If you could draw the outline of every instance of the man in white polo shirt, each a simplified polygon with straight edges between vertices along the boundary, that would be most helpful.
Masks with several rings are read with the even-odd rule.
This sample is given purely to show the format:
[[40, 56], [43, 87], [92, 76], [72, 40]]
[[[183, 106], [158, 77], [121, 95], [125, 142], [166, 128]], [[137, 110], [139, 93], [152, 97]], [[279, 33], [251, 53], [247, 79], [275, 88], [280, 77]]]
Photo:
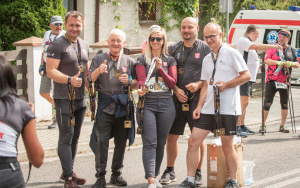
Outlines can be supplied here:
[[282, 49], [283, 48], [279, 45], [263, 44], [252, 43], [259, 37], [259, 28], [256, 26], [251, 24], [247, 28], [245, 35], [239, 39], [236, 45], [236, 49], [241, 53], [246, 63], [251, 75], [251, 78], [249, 82], [247, 82], [240, 86], [240, 94], [241, 102], [242, 114], [243, 115], [239, 116], [237, 132], [242, 137], [247, 137], [247, 134], [255, 134], [255, 132], [246, 127], [244, 120], [245, 120], [246, 109], [249, 103], [252, 89], [252, 84], [255, 83], [256, 79], [257, 72], [259, 67], [259, 62], [258, 55], [256, 51], [257, 50], [266, 50], [270, 48], [278, 49]]
[[203, 83], [198, 104], [193, 113], [193, 117], [196, 121], [189, 140], [187, 156], [187, 177], [179, 187], [182, 188], [195, 188], [195, 174], [199, 157], [199, 147], [209, 133], [214, 131], [215, 118], [214, 99], [214, 86], [218, 85], [220, 93], [220, 113], [222, 121], [222, 125], [225, 129], [225, 135], [221, 137], [222, 147], [226, 162], [226, 166], [228, 170], [230, 179], [226, 183], [225, 188], [239, 187], [236, 176], [237, 172], [237, 156], [233, 144], [233, 138], [236, 133], [236, 129], [238, 117], [241, 113], [240, 97], [238, 86], [250, 80], [250, 74], [241, 54], [236, 50], [222, 43], [222, 38], [223, 34], [220, 26], [213, 22], [209, 22], [204, 28], [203, 34], [206, 42], [213, 52], [204, 57], [202, 68], [201, 79]]

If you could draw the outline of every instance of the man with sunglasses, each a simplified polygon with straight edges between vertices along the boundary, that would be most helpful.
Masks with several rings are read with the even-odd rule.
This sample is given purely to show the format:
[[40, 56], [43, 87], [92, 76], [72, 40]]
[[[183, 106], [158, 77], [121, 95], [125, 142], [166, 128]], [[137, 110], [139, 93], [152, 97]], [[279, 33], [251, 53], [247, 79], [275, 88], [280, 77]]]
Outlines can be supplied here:
[[[39, 73], [41, 77], [40, 90], [40, 95], [44, 98], [54, 106], [55, 106], [53, 98], [50, 92], [52, 89], [52, 83], [51, 79], [47, 76], [46, 69], [47, 50], [49, 45], [53, 43], [56, 39], [64, 35], [66, 33], [63, 29], [63, 21], [61, 17], [56, 15], [52, 17], [49, 25], [51, 30], [46, 31], [45, 35], [44, 33], [43, 41], [42, 45], [43, 49], [41, 60], [41, 64], [39, 69]], [[52, 124], [48, 126], [48, 129], [55, 128], [57, 123], [55, 117]]]
[[[289, 78], [293, 68], [298, 68], [299, 64], [296, 53], [294, 48], [288, 44], [291, 38], [291, 34], [289, 30], [283, 29], [278, 32], [278, 44], [282, 46], [283, 50], [281, 51], [277, 49], [273, 48], [266, 51], [265, 60], [266, 64], [268, 65], [266, 83], [265, 93], [264, 108], [264, 126], [269, 113], [269, 111], [271, 106], [276, 92], [279, 91], [280, 96], [281, 110], [281, 124], [279, 128], [279, 132], [289, 133], [289, 130], [285, 128], [286, 119], [288, 114], [288, 88], [287, 84], [289, 84]], [[261, 126], [260, 132], [263, 130]]]
[[271, 48], [278, 49], [282, 49], [281, 45], [263, 44], [254, 43], [259, 36], [259, 28], [256, 26], [251, 24], [247, 27], [245, 35], [239, 39], [236, 45], [236, 49], [241, 53], [246, 63], [251, 75], [251, 77], [250, 81], [240, 86], [240, 95], [241, 101], [242, 115], [240, 116], [239, 117], [237, 130], [238, 134], [242, 137], [247, 137], [247, 134], [255, 134], [255, 132], [249, 129], [245, 124], [245, 119], [246, 109], [249, 103], [252, 90], [252, 84], [255, 83], [256, 79], [257, 72], [259, 67], [259, 62], [258, 55], [256, 51], [257, 50], [266, 50]]
[[[160, 180], [160, 184], [167, 184], [176, 181], [175, 170], [174, 172], [175, 163], [178, 153], [178, 142], [179, 135], [183, 135], [186, 124], [188, 123], [191, 131], [195, 123], [194, 122], [192, 115], [194, 109], [196, 108], [202, 83], [200, 80], [201, 75], [202, 63], [205, 56], [211, 52], [208, 46], [201, 40], [197, 39], [197, 35], [199, 30], [198, 21], [192, 17], [187, 17], [182, 20], [181, 25], [181, 34], [183, 40], [169, 46], [169, 54], [174, 57], [177, 63], [177, 83], [173, 90], [174, 92], [173, 98], [176, 111], [176, 116], [173, 124], [168, 136], [166, 149], [167, 151], [167, 166]], [[205, 146], [203, 142], [200, 147], [201, 153], [201, 157], [197, 168], [196, 177], [196, 183], [201, 186], [202, 182], [201, 167], [202, 166], [205, 150]]]
[[240, 97], [238, 86], [250, 80], [250, 74], [241, 54], [236, 50], [223, 43], [222, 45], [222, 38], [223, 34], [220, 26], [214, 22], [210, 22], [204, 27], [203, 34], [206, 42], [213, 52], [206, 56], [203, 61], [201, 79], [203, 82], [200, 94], [200, 98], [197, 106], [193, 113], [193, 117], [196, 121], [189, 140], [187, 156], [187, 177], [179, 187], [184, 188], [192, 188], [196, 187], [195, 182], [195, 177], [196, 167], [198, 163], [198, 157], [199, 147], [209, 133], [215, 131], [215, 112], [214, 89], [219, 87], [220, 97], [220, 111], [222, 122], [222, 127], [225, 128], [224, 135], [221, 135], [222, 147], [230, 179], [226, 184], [225, 188], [239, 187], [237, 180], [237, 156], [233, 144], [233, 138], [236, 133], [236, 129], [238, 117], [241, 113]]

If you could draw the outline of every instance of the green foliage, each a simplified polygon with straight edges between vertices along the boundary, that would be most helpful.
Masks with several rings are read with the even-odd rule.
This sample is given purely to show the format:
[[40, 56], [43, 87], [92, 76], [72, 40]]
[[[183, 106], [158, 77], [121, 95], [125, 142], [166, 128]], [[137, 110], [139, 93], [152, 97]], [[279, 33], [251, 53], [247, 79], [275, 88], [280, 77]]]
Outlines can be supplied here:
[[[291, 6], [300, 6], [300, 1], [298, 0], [234, 0], [234, 13], [230, 13], [229, 25], [232, 25], [231, 24], [234, 19], [236, 15], [241, 9], [242, 7], [246, 9], [247, 10], [249, 10], [251, 5], [255, 5], [256, 9], [260, 9], [281, 10], [288, 10], [290, 5]], [[200, 0], [199, 7], [200, 14], [199, 17], [199, 22], [200, 28], [199, 35], [202, 39], [202, 30], [206, 23], [210, 22], [213, 17], [214, 21], [220, 24], [224, 31], [225, 31], [226, 25], [226, 14], [223, 14], [219, 13], [219, 0]]]
[[0, 29], [0, 50], [12, 50], [16, 48], [12, 44], [17, 41], [33, 36], [42, 38], [45, 32], [50, 29], [49, 24], [51, 17], [55, 15], [59, 15], [63, 17], [66, 11], [63, 5], [63, 0], [14, 0], [6, 1], [2, 0], [0, 3], [0, 18], [1, 22]]
[[[162, 13], [161, 17], [157, 22], [162, 24], [164, 28], [168, 30], [170, 29], [177, 28], [175, 27], [180, 28], [180, 25], [183, 18], [196, 16], [198, 12], [198, 6], [199, 0], [183, 0], [185, 1], [179, 0], [150, 0], [147, 2], [157, 3], [161, 3], [162, 5]], [[170, 19], [173, 19], [177, 21], [177, 23], [173, 25], [170, 25]]]

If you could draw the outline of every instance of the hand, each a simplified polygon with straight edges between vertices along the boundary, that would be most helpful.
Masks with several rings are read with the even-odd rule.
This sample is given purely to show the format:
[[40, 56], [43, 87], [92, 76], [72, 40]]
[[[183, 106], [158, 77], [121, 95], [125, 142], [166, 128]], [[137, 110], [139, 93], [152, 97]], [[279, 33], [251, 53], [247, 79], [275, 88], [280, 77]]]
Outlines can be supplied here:
[[82, 79], [80, 78], [78, 78], [80, 74], [80, 72], [78, 72], [75, 76], [71, 77], [71, 85], [75, 87], [81, 87], [82, 83]]
[[193, 82], [188, 84], [184, 87], [192, 93], [195, 93], [199, 88], [199, 87], [198, 83]]
[[197, 106], [197, 107], [193, 112], [193, 119], [199, 119], [200, 118], [201, 108]]
[[128, 85], [128, 83], [129, 79], [127, 74], [123, 74], [119, 77], [119, 81], [126, 85]]
[[215, 85], [219, 84], [219, 92], [223, 92], [226, 88], [227, 90], [227, 86], [226, 82], [218, 81], [214, 83], [216, 84]]
[[287, 67], [292, 67], [293, 66], [293, 62], [291, 61], [287, 61], [286, 64]]
[[33, 103], [28, 102], [29, 105], [33, 113], [35, 113], [35, 108]]
[[142, 97], [146, 94], [142, 89], [138, 89], [137, 92], [140, 97]]
[[161, 69], [162, 67], [162, 60], [160, 58], [156, 57], [155, 59], [156, 61], [156, 65], [157, 69]]
[[284, 62], [285, 61], [277, 61], [277, 65], [279, 66], [283, 66]]
[[105, 59], [104, 61], [97, 69], [99, 74], [106, 73], [108, 73], [107, 68], [107, 62]]
[[177, 91], [174, 90], [176, 96], [181, 103], [183, 103], [187, 102], [188, 98], [188, 97], [183, 90], [178, 88], [178, 89], [175, 90]]
[[274, 48], [278, 50], [283, 50], [283, 47], [280, 45], [274, 45]]

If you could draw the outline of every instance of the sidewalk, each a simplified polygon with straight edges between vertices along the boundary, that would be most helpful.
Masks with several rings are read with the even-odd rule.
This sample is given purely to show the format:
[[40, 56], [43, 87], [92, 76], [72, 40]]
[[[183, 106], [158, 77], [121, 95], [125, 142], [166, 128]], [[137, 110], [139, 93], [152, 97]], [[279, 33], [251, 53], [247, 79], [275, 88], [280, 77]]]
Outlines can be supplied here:
[[[36, 124], [37, 134], [45, 152], [45, 158], [57, 156], [58, 132], [58, 128], [52, 129], [48, 129], [48, 125], [52, 122], [40, 122]], [[257, 96], [251, 98], [250, 103], [247, 109], [245, 123], [251, 128], [251, 126], [260, 126], [262, 121], [261, 108], [262, 110], [262, 98]], [[94, 123], [90, 121], [90, 117], [86, 117], [83, 124], [81, 131], [77, 153], [87, 153], [91, 152], [89, 145], [90, 136], [92, 129]], [[273, 123], [277, 122], [279, 128], [280, 122], [280, 103], [279, 96], [277, 95], [274, 97], [274, 101], [270, 111], [268, 119], [266, 124], [273, 122]], [[300, 105], [296, 105], [300, 102], [300, 89], [292, 89], [295, 118], [296, 117], [300, 116]], [[27, 157], [25, 149], [23, 143], [21, 135], [18, 142], [18, 161], [26, 161]], [[141, 145], [142, 143], [140, 135], [136, 135], [136, 137], [134, 145]], [[290, 118], [289, 114], [286, 122], [288, 130], [290, 128]], [[190, 134], [189, 128], [187, 126], [186, 129], [185, 134], [188, 135]], [[113, 148], [113, 138], [110, 141], [110, 148]]]

